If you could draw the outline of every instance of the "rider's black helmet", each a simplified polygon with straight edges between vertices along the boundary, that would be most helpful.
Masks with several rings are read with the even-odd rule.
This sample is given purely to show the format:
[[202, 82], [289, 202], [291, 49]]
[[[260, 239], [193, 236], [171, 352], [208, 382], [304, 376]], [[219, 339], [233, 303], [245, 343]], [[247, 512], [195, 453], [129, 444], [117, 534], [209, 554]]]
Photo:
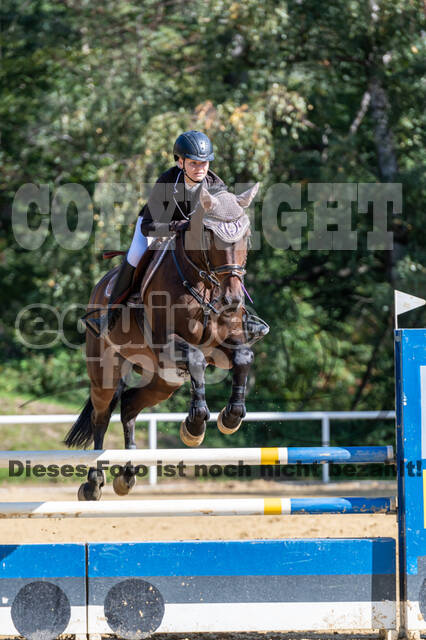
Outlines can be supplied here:
[[201, 132], [195, 130], [191, 130], [180, 134], [174, 145], [173, 151], [175, 160], [177, 160], [179, 156], [199, 161], [214, 161], [213, 145], [208, 136]]

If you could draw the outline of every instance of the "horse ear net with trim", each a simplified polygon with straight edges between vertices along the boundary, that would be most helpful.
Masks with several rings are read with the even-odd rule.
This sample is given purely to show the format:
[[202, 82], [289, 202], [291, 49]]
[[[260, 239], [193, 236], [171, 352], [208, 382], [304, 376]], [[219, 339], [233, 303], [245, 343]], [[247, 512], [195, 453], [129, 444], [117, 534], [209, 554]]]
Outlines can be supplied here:
[[206, 212], [211, 210], [215, 208], [218, 204], [218, 200], [213, 195], [212, 196], [204, 186], [202, 186], [200, 194], [200, 202], [202, 207]]
[[258, 192], [260, 185], [258, 181], [254, 186], [249, 189], [236, 197], [238, 204], [243, 208], [249, 207], [252, 201]]

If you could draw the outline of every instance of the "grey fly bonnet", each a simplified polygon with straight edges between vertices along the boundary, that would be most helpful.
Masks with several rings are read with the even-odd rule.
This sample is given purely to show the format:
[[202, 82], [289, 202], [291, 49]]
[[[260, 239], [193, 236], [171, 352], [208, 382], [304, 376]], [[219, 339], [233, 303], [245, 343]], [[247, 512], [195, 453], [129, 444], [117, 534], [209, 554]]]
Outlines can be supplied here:
[[244, 193], [237, 196], [227, 191], [221, 191], [212, 196], [204, 188], [200, 195], [200, 201], [204, 210], [203, 221], [204, 226], [212, 231], [218, 238], [227, 243], [233, 243], [237, 242], [246, 234], [250, 227], [250, 220], [244, 209], [248, 207], [258, 190], [259, 184], [256, 185]]

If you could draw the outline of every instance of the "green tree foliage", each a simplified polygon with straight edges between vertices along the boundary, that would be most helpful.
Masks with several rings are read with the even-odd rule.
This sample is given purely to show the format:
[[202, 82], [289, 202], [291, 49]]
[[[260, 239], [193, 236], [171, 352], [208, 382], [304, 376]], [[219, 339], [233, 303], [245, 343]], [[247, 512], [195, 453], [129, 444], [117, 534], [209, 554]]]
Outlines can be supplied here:
[[[261, 200], [273, 183], [302, 184], [302, 203], [309, 218], [299, 248], [275, 248], [261, 236], [261, 247], [251, 251], [246, 282], [258, 312], [270, 322], [271, 334], [257, 346], [248, 402], [249, 409], [379, 409], [393, 406], [392, 293], [395, 287], [424, 297], [426, 277], [422, 205], [425, 196], [424, 155], [421, 145], [424, 126], [424, 20], [419, 0], [306, 0], [233, 2], [229, 0], [177, 1], [71, 0], [61, 3], [45, 0], [30, 0], [22, 4], [4, 0], [1, 7], [1, 98], [0, 102], [2, 187], [0, 206], [1, 242], [2, 370], [24, 367], [25, 391], [31, 390], [31, 358], [38, 392], [54, 389], [55, 374], [69, 357], [73, 380], [84, 375], [83, 354], [60, 343], [36, 353], [18, 340], [14, 327], [17, 314], [25, 305], [44, 301], [60, 310], [69, 303], [85, 304], [94, 283], [106, 269], [92, 235], [89, 244], [79, 251], [65, 251], [51, 234], [37, 251], [20, 249], [11, 230], [11, 205], [17, 189], [26, 182], [49, 185], [51, 196], [65, 183], [81, 183], [93, 197], [96, 184], [112, 182], [134, 185], [151, 181], [172, 164], [171, 146], [179, 131], [199, 127], [214, 139], [217, 159], [213, 169], [230, 184], [261, 181]], [[394, 234], [393, 250], [368, 250], [366, 233], [372, 230], [372, 213], [358, 213], [354, 203], [351, 227], [359, 233], [355, 250], [310, 250], [308, 232], [313, 230], [313, 202], [308, 199], [308, 184], [394, 182], [403, 184], [403, 211], [388, 216], [388, 227]], [[208, 386], [209, 405], [220, 409], [228, 392], [225, 382]], [[115, 224], [124, 223], [143, 201], [143, 194], [136, 206], [133, 200], [116, 209]], [[102, 228], [98, 203], [94, 200], [95, 230], [108, 246], [109, 228]], [[82, 344], [72, 313], [67, 319], [67, 332], [74, 343]], [[261, 203], [255, 206], [255, 229], [262, 231]], [[184, 408], [185, 392], [168, 403], [170, 408]], [[126, 222], [121, 233], [126, 247], [134, 228]], [[28, 216], [32, 225], [39, 225], [40, 213], [33, 209]], [[409, 319], [414, 323], [425, 321], [421, 311]], [[43, 361], [53, 376], [39, 374]], [[69, 225], [75, 224], [76, 211], [68, 211]]]

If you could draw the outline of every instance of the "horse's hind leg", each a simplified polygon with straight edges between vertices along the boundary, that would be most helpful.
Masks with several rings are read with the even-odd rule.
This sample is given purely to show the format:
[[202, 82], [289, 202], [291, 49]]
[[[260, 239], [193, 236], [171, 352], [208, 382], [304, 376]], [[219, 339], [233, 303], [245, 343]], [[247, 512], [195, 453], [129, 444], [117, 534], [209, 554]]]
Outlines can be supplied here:
[[[114, 406], [118, 400], [120, 392], [120, 386], [117, 390], [101, 389], [92, 387], [91, 392], [91, 397], [93, 406], [92, 415], [92, 425], [94, 444], [94, 449], [99, 450], [103, 449], [104, 438]], [[78, 493], [78, 499], [87, 501], [100, 500], [105, 480], [105, 475], [104, 471], [95, 467], [90, 467], [88, 471], [87, 481], [80, 486]]]
[[[93, 408], [91, 418], [94, 446], [95, 451], [103, 449], [104, 437], [109, 424], [112, 412], [120, 397], [124, 385], [120, 381], [120, 368], [115, 362], [111, 362], [110, 378], [107, 382], [103, 377], [100, 377], [99, 366], [95, 369], [89, 367], [89, 374], [91, 378], [91, 399]], [[97, 500], [101, 499], [102, 489], [105, 483], [105, 474], [103, 470], [90, 466], [87, 477], [87, 481], [80, 486], [78, 493], [78, 500]], [[107, 363], [103, 362], [102, 364], [103, 368]]]
[[[132, 404], [129, 401], [129, 397], [134, 389], [124, 391], [121, 404], [121, 419], [123, 427], [125, 449], [136, 449], [135, 434], [135, 429], [136, 417], [139, 412], [139, 409], [131, 411]], [[122, 473], [115, 477], [113, 481], [113, 488], [116, 494], [122, 496], [127, 495], [136, 483], [136, 471], [134, 466], [130, 464], [126, 464]]]
[[[153, 406], [166, 399], [180, 386], [172, 387], [166, 384], [162, 379], [157, 377], [148, 385], [144, 387], [137, 387], [126, 389], [121, 396], [121, 417], [124, 434], [125, 448], [130, 450], [136, 448], [135, 437], [135, 426], [136, 418], [142, 409]], [[113, 485], [114, 491], [119, 495], [127, 495], [136, 483], [136, 473], [137, 471], [133, 465], [126, 465], [122, 473], [114, 478]]]

